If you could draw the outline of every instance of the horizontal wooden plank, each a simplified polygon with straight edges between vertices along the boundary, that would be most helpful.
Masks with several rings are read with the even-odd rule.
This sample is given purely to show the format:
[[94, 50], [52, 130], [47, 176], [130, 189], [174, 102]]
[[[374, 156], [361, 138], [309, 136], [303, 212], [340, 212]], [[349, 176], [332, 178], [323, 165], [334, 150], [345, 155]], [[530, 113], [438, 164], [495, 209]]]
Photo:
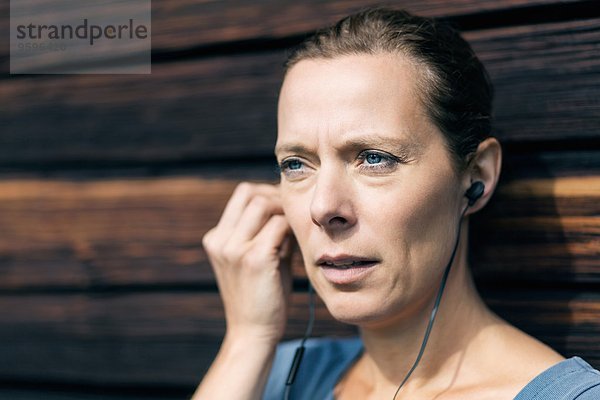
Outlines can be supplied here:
[[586, 359], [597, 368], [600, 364], [600, 346], [598, 342], [600, 331], [599, 319], [597, 314], [600, 309], [600, 303], [596, 294], [574, 293], [555, 291], [538, 292], [528, 289], [519, 291], [502, 288], [500, 290], [487, 292], [483, 290], [483, 295], [490, 307], [502, 317], [521, 329], [545, 342], [565, 356], [580, 355]]
[[[184, 286], [213, 284], [213, 274], [201, 245], [201, 236], [217, 223], [226, 203], [238, 181], [200, 178], [192, 176], [169, 176], [153, 178], [124, 178], [73, 180], [15, 179], [0, 180], [0, 291], [81, 289], [134, 285]], [[562, 282], [600, 282], [600, 201], [600, 175], [595, 176], [525, 179], [512, 181], [501, 187], [489, 207], [473, 219], [472, 247], [474, 264], [479, 279], [518, 279], [536, 281], [546, 280]], [[293, 261], [296, 275], [304, 278], [301, 256], [297, 254]]]
[[[0, 165], [44, 169], [49, 165], [71, 163], [118, 162], [148, 163], [155, 162], [205, 162], [227, 158], [272, 157], [276, 134], [276, 101], [282, 73], [283, 51], [212, 58], [186, 62], [154, 65], [152, 76], [47, 76], [5, 80], [0, 87], [0, 126], [4, 127], [0, 140]], [[600, 123], [600, 107], [597, 100], [600, 96], [600, 53], [595, 50], [595, 43], [600, 42], [600, 19], [586, 20], [469, 32], [465, 35], [488, 67], [497, 87], [496, 108], [497, 132], [504, 142], [563, 140], [597, 140]]]
[[[198, 382], [217, 352], [225, 327], [221, 301], [217, 293], [176, 293], [169, 292], [114, 295], [0, 296], [0, 352], [4, 360], [0, 368], [0, 380], [35, 379], [101, 384], [158, 385], [190, 385]], [[293, 298], [286, 338], [299, 337], [304, 333], [308, 314], [306, 295], [297, 293]], [[323, 305], [319, 304], [315, 313], [320, 323], [315, 328], [315, 335], [350, 335], [356, 332], [354, 328], [339, 323], [331, 318]]]
[[[447, 17], [498, 11], [526, 6], [531, 7], [557, 4], [557, 0], [462, 0], [450, 2], [442, 0], [405, 0], [399, 1], [351, 0], [334, 0], [325, 2], [317, 0], [309, 0], [299, 4], [289, 0], [283, 1], [269, 0], [251, 4], [240, 0], [212, 3], [199, 3], [189, 0], [153, 2], [153, 13], [162, 17], [154, 19], [153, 28], [153, 46], [161, 50], [210, 44], [216, 42], [228, 42], [260, 37], [272, 38], [299, 35], [332, 23], [345, 16], [364, 7], [375, 5], [386, 5], [397, 8], [404, 8], [416, 14], [431, 17]], [[576, 5], [582, 1], [568, 0], [560, 3]], [[537, 11], [543, 13], [543, 7]]]
[[136, 282], [140, 284], [161, 282], [165, 284], [213, 280], [200, 243], [202, 234], [216, 224], [227, 200], [237, 182], [188, 178], [169, 179], [141, 179], [82, 182], [4, 181], [0, 190], [0, 220], [3, 227], [0, 254], [4, 287], [52, 285], [84, 287], [98, 285]]
[[[494, 105], [497, 136], [511, 140], [571, 139], [579, 137], [598, 138], [598, 124], [600, 120], [600, 109], [597, 95], [591, 87], [600, 87], [600, 54], [595, 48], [600, 36], [600, 19], [572, 23], [515, 27], [465, 33], [465, 38], [471, 42], [475, 51], [489, 70], [496, 90]], [[573, 134], [573, 128], [581, 132]]]
[[[256, 38], [277, 38], [302, 34], [334, 22], [344, 16], [363, 7], [387, 3], [371, 0], [335, 0], [324, 2], [317, 0], [308, 0], [300, 4], [290, 1], [272, 0], [250, 3], [239, 0], [232, 0], [213, 2], [186, 0], [154, 0], [152, 4], [152, 45], [156, 52], [173, 51], [218, 43], [241, 41]], [[400, 3], [388, 1], [387, 4], [396, 7], [401, 7], [423, 16], [438, 17], [454, 16], [502, 10], [527, 6], [539, 6], [571, 3], [575, 5], [581, 1], [531, 0], [464, 0], [449, 2], [442, 0], [404, 0]], [[0, 19], [0, 37], [9, 38], [9, 19]], [[0, 5], [0, 15], [9, 15], [9, 0], [1, 0]], [[8, 47], [4, 42], [0, 48], [0, 60], [7, 60]], [[0, 70], [8, 71], [7, 66], [0, 63]]]
[[600, 146], [594, 146], [594, 142], [589, 142], [589, 147], [577, 150], [568, 150], [569, 142], [564, 143], [557, 143], [555, 150], [541, 151], [535, 143], [526, 144], [518, 143], [503, 146], [502, 169], [500, 179], [501, 184], [524, 178], [534, 178], [571, 177], [576, 176], [580, 177], [596, 175], [600, 168], [600, 152], [595, 148], [600, 148]]
[[504, 184], [490, 203], [473, 221], [471, 226], [470, 243], [472, 266], [478, 280], [489, 284], [513, 276], [535, 281], [576, 282], [598, 282], [597, 275], [600, 265], [600, 206], [597, 201], [600, 196], [600, 181], [593, 177], [573, 178], [558, 179], [518, 180]]
[[[223, 315], [220, 300], [217, 293], [132, 293], [117, 295], [64, 295], [0, 296], [0, 352], [4, 361], [0, 364], [0, 380], [7, 381], [15, 380], [72, 382], [80, 384], [180, 386], [196, 385], [215, 355], [224, 331]], [[600, 359], [600, 345], [589, 342], [600, 334], [600, 299], [593, 293], [514, 291], [486, 292], [486, 299], [497, 313], [556, 348], [565, 355], [579, 354], [597, 366]], [[356, 334], [355, 328], [333, 321], [320, 301], [317, 308], [314, 336], [347, 336]], [[294, 295], [286, 338], [302, 337], [308, 315], [306, 294], [298, 293]]]
[[3, 165], [29, 161], [38, 164], [79, 160], [87, 162], [102, 161], [170, 161], [262, 156], [272, 154], [275, 141], [275, 116], [277, 89], [280, 78], [278, 73], [283, 54], [278, 52], [264, 56], [245, 56], [227, 57], [193, 62], [154, 66], [151, 76], [79, 76], [32, 78], [5, 81], [0, 87], [0, 99], [5, 106], [0, 111], [0, 126], [4, 127], [0, 142], [0, 159]]

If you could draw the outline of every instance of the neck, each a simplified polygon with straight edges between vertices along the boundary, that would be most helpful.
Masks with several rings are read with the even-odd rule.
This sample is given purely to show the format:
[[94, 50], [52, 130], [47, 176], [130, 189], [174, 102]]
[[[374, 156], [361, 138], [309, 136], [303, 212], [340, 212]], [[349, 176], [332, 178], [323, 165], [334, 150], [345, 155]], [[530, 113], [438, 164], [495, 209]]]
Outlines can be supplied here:
[[[466, 260], [467, 232], [463, 229], [461, 241], [440, 303], [435, 321], [423, 355], [417, 367], [403, 387], [401, 393], [417, 391], [424, 387], [448, 386], [467, 353], [478, 346], [476, 338], [485, 328], [497, 322], [495, 317], [482, 301], [474, 285]], [[366, 351], [362, 361], [362, 366], [374, 384], [373, 390], [388, 393], [391, 388], [397, 388], [412, 367], [420, 349], [435, 299], [435, 295], [431, 300], [410, 317], [382, 327], [361, 327], [361, 335]], [[411, 398], [401, 396], [397, 398]]]

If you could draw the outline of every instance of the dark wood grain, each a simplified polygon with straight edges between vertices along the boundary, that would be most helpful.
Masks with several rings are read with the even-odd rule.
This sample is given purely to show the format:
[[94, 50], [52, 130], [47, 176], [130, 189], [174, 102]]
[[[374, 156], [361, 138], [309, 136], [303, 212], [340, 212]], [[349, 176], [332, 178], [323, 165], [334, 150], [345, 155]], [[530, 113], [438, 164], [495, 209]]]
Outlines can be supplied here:
[[546, 281], [563, 282], [598, 282], [595, 276], [599, 264], [600, 210], [597, 200], [600, 196], [600, 182], [594, 177], [569, 178], [514, 181], [501, 186], [496, 196], [484, 211], [473, 219], [470, 237], [473, 269], [479, 281], [491, 283], [510, 277], [540, 282]]
[[[216, 42], [234, 42], [251, 38], [276, 38], [303, 34], [333, 23], [344, 16], [365, 7], [375, 5], [386, 5], [396, 8], [403, 8], [419, 15], [434, 17], [446, 17], [513, 9], [525, 6], [545, 6], [557, 4], [557, 0], [483, 0], [461, 0], [457, 1], [431, 0], [424, 1], [412, 0], [393, 1], [355, 0], [338, 0], [328, 1], [310, 0], [299, 3], [291, 1], [264, 0], [252, 3], [236, 0], [213, 3], [200, 3], [188, 0], [153, 2], [153, 13], [163, 18], [154, 18], [153, 29], [153, 44], [158, 49], [170, 49]], [[579, 1], [568, 1], [563, 3], [576, 5]], [[215, 27], [214, 20], [223, 22]], [[542, 7], [538, 12], [544, 12]]]
[[[0, 86], [0, 98], [3, 106], [0, 110], [0, 166], [28, 166], [40, 169], [49, 164], [120, 162], [131, 163], [209, 161], [225, 157], [236, 158], [268, 157], [272, 155], [276, 136], [276, 100], [281, 78], [282, 51], [214, 58], [195, 61], [155, 65], [152, 76], [73, 76], [6, 80]], [[505, 143], [566, 140], [595, 140], [600, 124], [600, 55], [594, 44], [600, 41], [600, 19], [567, 22], [468, 32], [466, 36], [488, 67], [497, 87], [496, 114], [498, 135]]]
[[[0, 320], [8, 322], [0, 325], [0, 351], [4, 361], [0, 367], [0, 379], [13, 380], [25, 377], [32, 380], [56, 381], [69, 380], [82, 383], [144, 385], [189, 385], [197, 383], [215, 355], [224, 332], [224, 318], [220, 299], [217, 293], [166, 292], [161, 293], [89, 294], [58, 295], [0, 296]], [[305, 294], [294, 295], [288, 324], [287, 337], [299, 337], [304, 330], [307, 313]], [[320, 322], [315, 331], [315, 335], [332, 334], [352, 334], [356, 331], [333, 320], [321, 304], [315, 313]]]
[[596, 314], [600, 309], [600, 299], [596, 292], [586, 294], [584, 291], [573, 292], [557, 289], [549, 291], [538, 291], [528, 288], [523, 290], [519, 289], [502, 288], [495, 291], [483, 291], [483, 296], [492, 309], [509, 322], [551, 346], [565, 356], [581, 355], [597, 368], [600, 364], [600, 346], [598, 339], [600, 328]]
[[[0, 380], [14, 380], [72, 381], [82, 384], [120, 385], [124, 384], [142, 387], [146, 385], [191, 387], [197, 383], [212, 360], [224, 332], [223, 313], [217, 293], [169, 292], [165, 293], [133, 293], [96, 295], [88, 294], [62, 295], [0, 296], [0, 320], [11, 322], [0, 325], [0, 351], [4, 360], [0, 365]], [[597, 365], [600, 358], [600, 345], [590, 345], [589, 340], [600, 334], [600, 307], [597, 295], [590, 293], [523, 291], [505, 290], [486, 294], [486, 299], [499, 314], [567, 355], [579, 354]], [[337, 336], [356, 335], [355, 328], [333, 321], [324, 307], [319, 301], [314, 336], [332, 335]], [[295, 294], [286, 339], [301, 337], [305, 328], [307, 314], [307, 294]]]
[[[0, 84], [0, 360], [0, 398], [25, 400], [188, 398], [215, 356], [225, 331], [224, 314], [212, 273], [201, 243], [202, 234], [216, 223], [235, 185], [241, 180], [274, 180], [272, 151], [276, 136], [275, 111], [285, 47], [298, 41], [301, 36], [360, 7], [381, 2], [346, 0], [293, 2], [269, 0], [237, 1], [153, 0], [152, 48], [156, 59], [151, 76], [37, 76], [13, 78], [3, 75]], [[600, 155], [598, 151], [600, 119], [600, 20], [597, 12], [582, 14], [593, 2], [544, 0], [428, 0], [391, 2], [421, 15], [447, 17], [467, 22], [465, 36], [489, 70], [496, 86], [496, 132], [506, 147], [501, 186], [491, 202], [471, 223], [471, 265], [484, 300], [502, 317], [568, 356], [578, 355], [600, 368], [600, 257]], [[296, 289], [285, 339], [298, 338], [304, 331], [308, 313], [305, 274], [299, 253], [293, 258]], [[319, 300], [314, 336], [355, 336], [356, 328], [335, 322]], [[8, 40], [0, 42], [0, 72], [8, 70]], [[8, 38], [8, 17], [0, 19], [0, 37]], [[8, 16], [8, 0], [0, 0], [0, 15]]]
[[[398, 8], [404, 8], [420, 15], [434, 17], [445, 17], [511, 9], [527, 6], [546, 6], [560, 3], [555, 0], [464, 0], [449, 2], [442, 0], [405, 0], [401, 2], [365, 0], [342, 0], [326, 1], [310, 0], [299, 3], [291, 1], [264, 0], [250, 3], [240, 0], [231, 0], [214, 2], [185, 0], [153, 0], [152, 5], [152, 45], [156, 52], [172, 51], [227, 42], [236, 42], [256, 38], [277, 38], [302, 34], [334, 22], [340, 18], [363, 7], [374, 5], [388, 5]], [[0, 37], [9, 38], [9, 18], [1, 18], [0, 23]], [[0, 5], [0, 15], [9, 15], [9, 0], [1, 0]], [[7, 60], [8, 47], [3, 44], [0, 48], [0, 60]], [[576, 5], [579, 1], [562, 1]], [[1, 69], [8, 71], [7, 67], [3, 65]]]
[[168, 179], [153, 179], [107, 180], [80, 182], [35, 180], [2, 182], [0, 218], [3, 227], [0, 253], [4, 288], [23, 286], [35, 287], [48, 285], [84, 287], [111, 284], [186, 283], [212, 281], [212, 276], [201, 248], [201, 235], [215, 225], [236, 182], [173, 177]]

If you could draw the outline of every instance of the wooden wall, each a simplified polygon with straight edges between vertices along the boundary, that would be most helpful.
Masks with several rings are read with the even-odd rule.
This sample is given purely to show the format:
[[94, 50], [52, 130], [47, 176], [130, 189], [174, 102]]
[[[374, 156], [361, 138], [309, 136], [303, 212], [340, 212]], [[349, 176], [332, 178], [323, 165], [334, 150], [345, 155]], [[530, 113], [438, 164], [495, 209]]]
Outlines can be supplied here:
[[[0, 46], [0, 377], [0, 399], [184, 399], [190, 396], [215, 354], [224, 331], [223, 314], [214, 279], [200, 243], [203, 233], [215, 224], [237, 181], [275, 181], [273, 147], [276, 135], [275, 107], [285, 49], [299, 41], [305, 34], [360, 7], [381, 2], [347, 0], [321, 1], [229, 1], [153, 0], [153, 58], [152, 75], [8, 75], [7, 42]], [[515, 0], [405, 1], [390, 3], [423, 15], [449, 18], [456, 22], [490, 71], [496, 87], [496, 131], [506, 151], [501, 187], [489, 207], [474, 221], [473, 262], [478, 284], [488, 303], [504, 317], [569, 356], [578, 354], [600, 368], [600, 8], [597, 1]], [[303, 332], [307, 314], [304, 276], [297, 258], [294, 308], [286, 337], [298, 337]], [[332, 320], [320, 304], [314, 335], [349, 335], [355, 331]], [[7, 38], [9, 0], [0, 0], [0, 36]]]

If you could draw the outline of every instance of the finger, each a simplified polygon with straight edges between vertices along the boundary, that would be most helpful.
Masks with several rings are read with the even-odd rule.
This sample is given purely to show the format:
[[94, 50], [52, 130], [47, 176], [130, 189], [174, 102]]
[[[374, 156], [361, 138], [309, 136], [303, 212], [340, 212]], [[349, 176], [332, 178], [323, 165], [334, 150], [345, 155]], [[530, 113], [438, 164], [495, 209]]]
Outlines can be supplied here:
[[244, 210], [253, 197], [257, 195], [261, 195], [270, 198], [279, 199], [279, 191], [276, 186], [268, 184], [259, 184], [247, 182], [242, 182], [237, 186], [227, 204], [217, 225], [219, 229], [227, 230], [232, 229], [236, 226]]
[[274, 261], [279, 259], [280, 250], [287, 235], [292, 234], [291, 228], [285, 216], [277, 214], [272, 216], [271, 217], [253, 240], [254, 247], [257, 253], [265, 255], [264, 259]]
[[272, 215], [277, 214], [283, 214], [283, 210], [280, 203], [276, 202], [269, 198], [262, 196], [255, 196], [249, 203], [243, 212], [238, 222], [233, 231], [229, 240], [235, 243], [242, 244], [251, 240], [254, 238], [267, 222]]
[[291, 267], [292, 251], [288, 251], [282, 258], [283, 248], [286, 241], [290, 244], [292, 243], [293, 233], [287, 219], [282, 215], [273, 215], [257, 235], [254, 240], [255, 246], [254, 253], [258, 259], [265, 261], [259, 267], [264, 267], [264, 265], [274, 265], [278, 268], [284, 293], [288, 294], [291, 292], [292, 278]]

